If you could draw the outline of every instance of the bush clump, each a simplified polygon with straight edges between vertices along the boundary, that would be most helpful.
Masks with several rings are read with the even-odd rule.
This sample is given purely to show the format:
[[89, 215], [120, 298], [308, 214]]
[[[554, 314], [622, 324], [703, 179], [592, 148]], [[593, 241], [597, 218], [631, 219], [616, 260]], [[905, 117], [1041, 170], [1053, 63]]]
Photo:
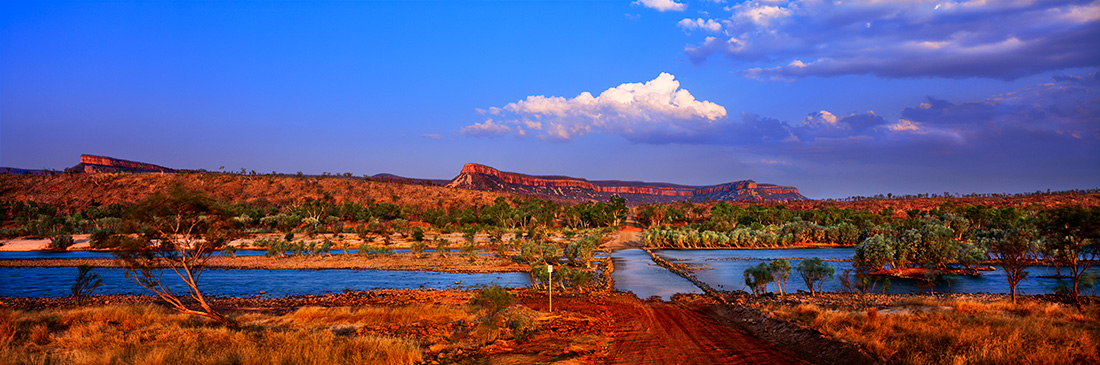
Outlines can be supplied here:
[[75, 243], [75, 242], [71, 235], [67, 234], [60, 234], [52, 238], [49, 248], [52, 250], [62, 251], [66, 250]]

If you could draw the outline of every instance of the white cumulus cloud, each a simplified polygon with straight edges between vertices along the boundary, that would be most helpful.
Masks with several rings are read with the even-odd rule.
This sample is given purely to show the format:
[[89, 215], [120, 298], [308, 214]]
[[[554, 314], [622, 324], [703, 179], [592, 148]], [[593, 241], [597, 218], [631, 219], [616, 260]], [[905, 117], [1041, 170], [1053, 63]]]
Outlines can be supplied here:
[[626, 83], [608, 89], [596, 96], [587, 91], [571, 98], [537, 95], [499, 107], [490, 108], [488, 113], [500, 120], [491, 119], [465, 127], [460, 132], [470, 136], [504, 135], [512, 134], [521, 136], [529, 133], [546, 140], [565, 141], [590, 133], [603, 133], [619, 135], [631, 140], [654, 143], [662, 143], [699, 137], [724, 122], [727, 114], [725, 107], [712, 102], [697, 100], [688, 90], [680, 88], [680, 83], [672, 74], [662, 73], [654, 79], [643, 83]]
[[506, 125], [495, 123], [492, 119], [488, 119], [482, 123], [476, 123], [472, 125], [464, 127], [459, 131], [463, 134], [473, 136], [485, 136], [504, 135], [512, 133], [512, 128]]
[[678, 3], [672, 0], [638, 0], [631, 3], [635, 5], [640, 5], [657, 10], [662, 12], [667, 11], [681, 11], [685, 10], [687, 5], [684, 3]]
[[711, 19], [705, 19], [699, 18], [695, 19], [686, 18], [677, 23], [677, 25], [686, 31], [701, 29], [711, 32], [719, 32], [722, 28], [721, 24]]

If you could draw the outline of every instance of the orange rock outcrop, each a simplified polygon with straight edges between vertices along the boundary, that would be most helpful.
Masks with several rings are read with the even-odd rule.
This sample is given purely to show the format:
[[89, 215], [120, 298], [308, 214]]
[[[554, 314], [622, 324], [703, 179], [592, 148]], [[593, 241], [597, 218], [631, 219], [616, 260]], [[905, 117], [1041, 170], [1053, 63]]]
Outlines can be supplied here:
[[80, 164], [71, 169], [76, 171], [89, 173], [100, 172], [174, 172], [175, 170], [161, 166], [145, 163], [125, 160], [102, 156], [82, 154]]

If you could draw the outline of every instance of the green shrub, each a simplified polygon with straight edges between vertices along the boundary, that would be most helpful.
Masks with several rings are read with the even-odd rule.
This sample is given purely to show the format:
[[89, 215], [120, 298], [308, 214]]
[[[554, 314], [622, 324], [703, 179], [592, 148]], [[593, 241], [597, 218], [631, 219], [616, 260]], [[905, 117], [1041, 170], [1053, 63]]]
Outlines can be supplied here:
[[807, 259], [800, 262], [797, 268], [800, 275], [809, 289], [812, 295], [816, 295], [814, 284], [816, 283], [820, 291], [820, 281], [826, 278], [833, 277], [835, 270], [833, 266], [825, 263], [819, 258], [816, 257], [811, 259]]
[[71, 235], [67, 234], [60, 234], [52, 238], [49, 248], [53, 250], [62, 251], [66, 250], [75, 243]]
[[593, 254], [599, 243], [599, 236], [595, 235], [587, 235], [587, 236], [569, 243], [564, 250], [564, 255], [570, 262], [573, 266], [582, 266], [589, 267]]
[[[421, 257], [427, 246], [426, 242], [422, 240], [417, 240], [411, 244], [410, 248], [411, 252], [415, 254], [417, 258]], [[415, 237], [415, 231], [414, 234]]]
[[99, 274], [92, 272], [92, 267], [88, 265], [80, 265], [78, 268], [78, 273], [75, 281], [71, 288], [72, 295], [76, 298], [78, 306], [81, 303], [84, 297], [90, 295], [99, 287], [103, 284], [103, 281]]
[[92, 232], [89, 238], [89, 246], [94, 249], [105, 248], [109, 245], [109, 242], [116, 233], [110, 229], [97, 229]]
[[541, 244], [531, 241], [525, 241], [520, 248], [520, 259], [531, 264], [542, 262], [557, 262], [558, 256], [561, 252], [561, 247], [553, 243]]
[[474, 241], [466, 241], [463, 245], [461, 249], [462, 254], [464, 254], [470, 262], [475, 262], [478, 256], [476, 250]]
[[[543, 287], [551, 284], [549, 279], [551, 279], [547, 264], [540, 262], [535, 263], [531, 263], [530, 275], [534, 280], [534, 287], [537, 288], [543, 288]], [[560, 281], [560, 274], [559, 279]]]
[[474, 306], [486, 312], [486, 318], [491, 318], [495, 319], [504, 309], [512, 305], [514, 298], [510, 292], [505, 288], [494, 283], [487, 288], [483, 289], [473, 296], [470, 303]]
[[265, 254], [266, 257], [279, 256], [284, 256], [290, 247], [289, 242], [283, 240], [273, 239], [257, 239], [253, 241], [253, 246], [268, 248]]
[[449, 247], [450, 241], [444, 238], [437, 239], [435, 248], [437, 252], [441, 256], [446, 256], [449, 251]]
[[562, 269], [558, 274], [565, 285], [578, 289], [583, 289], [590, 283], [594, 276], [594, 273], [588, 270], [577, 268], [567, 268]]
[[357, 248], [357, 253], [362, 256], [373, 256], [384, 255], [388, 256], [393, 254], [393, 250], [391, 248], [382, 246], [378, 247], [371, 246], [364, 243], [360, 243]]
[[751, 289], [754, 294], [762, 294], [767, 292], [767, 284], [774, 281], [774, 276], [770, 267], [766, 263], [762, 262], [759, 265], [746, 268], [744, 272], [744, 280], [746, 285]]
[[467, 242], [472, 243], [476, 240], [476, 234], [480, 231], [480, 227], [476, 225], [469, 225], [462, 229], [463, 233], [463, 237]]

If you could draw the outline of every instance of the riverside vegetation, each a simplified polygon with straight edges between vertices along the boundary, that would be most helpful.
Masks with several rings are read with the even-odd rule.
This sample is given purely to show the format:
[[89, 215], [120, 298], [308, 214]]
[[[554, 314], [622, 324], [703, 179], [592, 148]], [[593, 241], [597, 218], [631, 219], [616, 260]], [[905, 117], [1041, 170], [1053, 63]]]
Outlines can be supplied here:
[[[893, 210], [885, 209], [879, 213], [831, 208], [792, 212], [781, 205], [773, 207], [751, 206], [744, 209], [720, 201], [708, 211], [698, 211], [699, 207], [645, 206], [641, 221], [653, 224], [643, 237], [647, 246], [657, 248], [748, 248], [824, 244], [856, 247], [853, 262], [856, 277], [851, 280], [852, 286], [864, 291], [889, 275], [906, 275], [927, 281], [929, 286], [956, 273], [977, 273], [972, 268], [978, 264], [1000, 264], [1008, 273], [1008, 284], [1014, 298], [1016, 284], [1027, 276], [1026, 267], [1032, 265], [1053, 265], [1061, 273], [1064, 268], [1071, 285], [1058, 290], [1070, 294], [1080, 308], [1080, 292], [1095, 285], [1096, 277], [1088, 271], [1100, 257], [1100, 207], [1065, 206], [1050, 208], [1031, 206], [1027, 208], [943, 205], [927, 211], [911, 210], [900, 217]], [[751, 288], [759, 288], [771, 272], [761, 267], [745, 272], [746, 284]], [[654, 216], [673, 217], [674, 221], [686, 219], [688, 223], [680, 226], [657, 226]]]
[[[282, 239], [255, 239], [249, 244], [266, 246], [268, 256], [332, 255], [329, 251], [336, 244], [328, 239], [315, 239], [319, 235], [329, 234], [336, 238], [354, 231], [360, 238], [356, 253], [365, 256], [390, 255], [392, 230], [405, 239], [411, 238], [416, 257], [423, 253], [425, 234], [424, 227], [411, 225], [401, 208], [388, 204], [335, 203], [328, 195], [322, 200], [310, 200], [255, 220], [245, 212], [263, 212], [259, 207], [221, 202], [201, 192], [174, 186], [167, 191], [155, 194], [130, 207], [86, 208], [83, 213], [95, 218], [94, 222], [83, 218], [82, 213], [50, 216], [57, 208], [33, 202], [8, 202], [2, 206], [5, 217], [22, 226], [15, 229], [71, 239], [70, 233], [92, 230], [91, 247], [108, 249], [123, 262], [127, 278], [153, 293], [181, 313], [203, 316], [225, 324], [231, 324], [229, 319], [212, 307], [199, 287], [199, 280], [211, 257], [220, 250], [232, 255], [242, 244], [228, 245], [232, 241], [275, 228], [285, 233]], [[625, 217], [626, 208], [622, 198], [613, 199], [613, 204], [589, 203], [566, 207], [538, 199], [509, 201], [500, 196], [492, 206], [455, 210], [445, 214], [440, 211], [419, 212], [421, 218], [434, 220], [434, 224], [425, 226], [442, 234], [460, 227], [465, 241], [461, 252], [472, 262], [477, 261], [477, 233], [487, 231], [486, 244], [494, 248], [499, 256], [529, 265], [536, 287], [556, 286], [584, 290], [595, 278], [591, 262], [594, 250], [608, 230], [589, 230], [589, 226], [608, 226]], [[566, 239], [565, 245], [551, 240], [545, 231], [556, 227], [548, 214], [573, 217], [574, 222], [563, 234]], [[187, 295], [179, 295], [170, 290], [165, 275], [169, 271], [187, 286]], [[563, 251], [566, 264], [560, 268], [554, 283], [546, 272], [548, 264], [559, 265]], [[439, 255], [446, 255], [447, 240], [439, 238]], [[344, 227], [344, 219], [366, 223], [354, 228]], [[304, 234], [308, 239], [294, 241], [295, 233]], [[382, 246], [370, 245], [376, 238], [382, 238]], [[339, 240], [347, 255], [348, 241]], [[573, 228], [587, 233], [579, 238]]]

